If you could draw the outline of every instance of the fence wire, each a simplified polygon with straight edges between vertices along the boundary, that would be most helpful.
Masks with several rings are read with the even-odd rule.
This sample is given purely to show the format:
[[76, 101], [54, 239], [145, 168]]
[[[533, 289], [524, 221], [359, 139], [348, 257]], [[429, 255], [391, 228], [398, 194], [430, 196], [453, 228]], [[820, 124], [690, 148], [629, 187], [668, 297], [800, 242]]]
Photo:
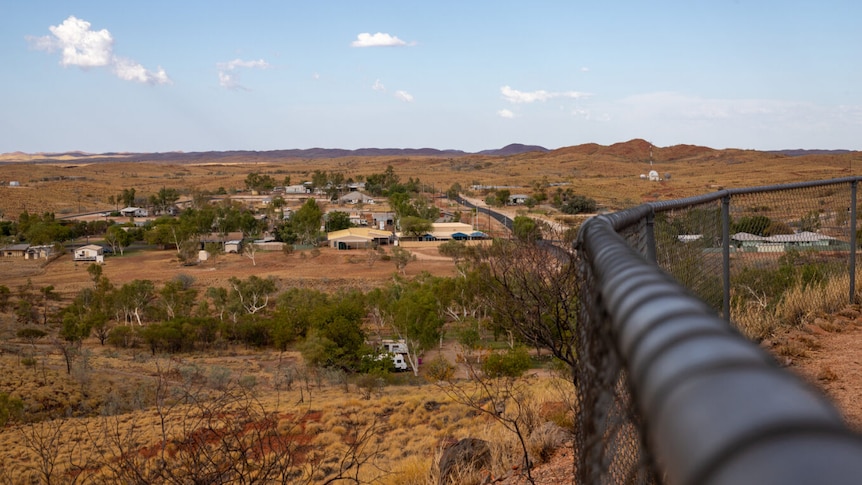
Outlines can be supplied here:
[[[794, 324], [804, 317], [814, 298], [823, 302], [823, 311], [834, 311], [856, 301], [855, 264], [857, 202], [856, 187], [859, 178], [834, 180], [732, 190], [687, 199], [647, 204], [587, 222], [581, 230], [578, 243], [581, 301], [576, 377], [579, 409], [576, 438], [579, 483], [688, 483], [673, 480], [675, 454], [658, 456], [646, 435], [662, 432], [643, 415], [643, 397], [632, 391], [644, 385], [629, 376], [643, 377], [651, 371], [632, 367], [643, 340], [648, 341], [647, 330], [631, 331], [642, 324], [653, 332], [673, 334], [662, 320], [702, 319], [696, 305], [705, 304], [705, 322], [712, 313], [734, 323], [749, 337], [757, 338], [775, 322]], [[669, 349], [697, 333], [738, 335], [730, 326], [717, 321], [698, 329], [687, 329], [685, 324], [674, 323], [681, 333], [665, 344]], [[717, 356], [722, 365], [758, 366], [759, 357], [737, 362], [736, 357]], [[673, 288], [677, 283], [701, 301], [690, 303]], [[703, 438], [698, 429], [691, 429], [687, 438], [695, 449]], [[655, 298], [664, 298], [677, 309], [668, 310], [652, 303]], [[638, 314], [660, 315], [663, 310], [671, 312], [643, 324]], [[834, 424], [827, 405], [822, 426], [831, 430]], [[630, 277], [656, 284], [632, 285], [619, 289]], [[613, 228], [613, 238], [593, 228], [602, 224]], [[862, 463], [862, 445], [850, 455]], [[619, 260], [632, 258], [642, 261], [620, 266]], [[841, 482], [843, 470], [832, 470], [833, 478]], [[668, 275], [676, 282], [667, 287], [662, 279]], [[645, 362], [660, 361], [659, 351]], [[694, 472], [684, 471], [680, 476], [701, 476]], [[794, 384], [785, 391], [791, 394], [798, 391]], [[622, 335], [626, 330], [637, 338]], [[742, 428], [740, 435], [752, 433]], [[712, 471], [721, 476], [720, 468]]]

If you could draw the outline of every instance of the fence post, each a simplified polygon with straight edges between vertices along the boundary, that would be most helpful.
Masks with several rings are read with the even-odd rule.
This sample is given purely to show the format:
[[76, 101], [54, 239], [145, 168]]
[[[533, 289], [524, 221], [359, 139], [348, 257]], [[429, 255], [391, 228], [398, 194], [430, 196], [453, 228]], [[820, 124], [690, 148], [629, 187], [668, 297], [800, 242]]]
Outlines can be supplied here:
[[856, 262], [857, 234], [856, 235], [857, 199], [857, 190], [858, 180], [854, 180], [851, 184], [850, 224], [850, 250], [849, 273], [850, 278], [849, 285], [849, 304], [855, 304], [855, 284]]
[[646, 218], [645, 234], [646, 240], [646, 259], [653, 263], [657, 262], [655, 232], [655, 212], [653, 208], [651, 208]]
[[723, 298], [722, 311], [725, 320], [730, 321], [730, 291], [731, 287], [730, 280], [730, 209], [730, 194], [723, 196], [721, 203], [722, 235], [722, 262], [723, 284]]

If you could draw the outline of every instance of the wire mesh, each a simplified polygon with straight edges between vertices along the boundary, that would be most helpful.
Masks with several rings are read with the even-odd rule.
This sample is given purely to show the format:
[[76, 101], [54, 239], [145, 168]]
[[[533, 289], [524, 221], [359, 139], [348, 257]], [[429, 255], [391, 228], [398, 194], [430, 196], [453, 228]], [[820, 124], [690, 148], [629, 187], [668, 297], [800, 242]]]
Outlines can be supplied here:
[[[852, 211], [856, 179], [847, 179], [725, 191], [719, 197], [703, 197], [650, 205], [650, 210], [634, 210], [609, 220], [628, 246], [647, 259], [654, 256], [656, 264], [718, 313], [727, 307], [730, 319], [750, 337], [758, 337], [772, 322], [797, 323], [812, 307], [812, 299], [825, 311], [834, 311], [851, 302], [850, 278], [860, 273], [848, 269], [855, 240], [853, 216], [859, 213], [859, 205]], [[602, 305], [603, 297], [589, 268], [600, 261], [586, 261], [589, 255], [580, 254], [581, 304], [576, 375], [579, 410], [576, 441], [579, 483], [661, 483], [662, 473], [654, 465], [643, 437], [644, 427], [629, 390], [630, 386], [622, 357], [618, 354], [607, 308]]]
[[[587, 264], [580, 264], [581, 294], [581, 323], [578, 327], [578, 364], [575, 370], [575, 381], [577, 385], [578, 412], [576, 419], [575, 447], [578, 458], [577, 482], [587, 484], [650, 484], [657, 483], [649, 453], [643, 442], [640, 419], [631, 397], [628, 378], [615, 347], [610, 325], [600, 303], [601, 295], [595, 291], [596, 286]], [[644, 243], [645, 239], [635, 231], [628, 231], [629, 241]]]

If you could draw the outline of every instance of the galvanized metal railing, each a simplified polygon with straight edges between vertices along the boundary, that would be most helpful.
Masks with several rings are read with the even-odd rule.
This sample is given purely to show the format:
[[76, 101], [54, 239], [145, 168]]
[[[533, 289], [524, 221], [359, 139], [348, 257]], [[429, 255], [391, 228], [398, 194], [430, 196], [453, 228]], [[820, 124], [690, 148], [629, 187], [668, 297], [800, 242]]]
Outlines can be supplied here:
[[[850, 483], [862, 482], [862, 438], [847, 427], [838, 411], [822, 394], [774, 363], [769, 355], [730, 324], [736, 308], [744, 308], [746, 296], [733, 278], [751, 278], [744, 288], [767, 305], [780, 306], [782, 295], [766, 295], [755, 279], [774, 269], [780, 277], [811, 260], [830, 267], [844, 260], [850, 273], [845, 303], [856, 302], [856, 177], [824, 181], [730, 190], [681, 200], [653, 203], [590, 219], [581, 227], [576, 245], [582, 282], [576, 378], [579, 408], [576, 438], [579, 483], [765, 484]], [[802, 282], [811, 275], [800, 273]]]

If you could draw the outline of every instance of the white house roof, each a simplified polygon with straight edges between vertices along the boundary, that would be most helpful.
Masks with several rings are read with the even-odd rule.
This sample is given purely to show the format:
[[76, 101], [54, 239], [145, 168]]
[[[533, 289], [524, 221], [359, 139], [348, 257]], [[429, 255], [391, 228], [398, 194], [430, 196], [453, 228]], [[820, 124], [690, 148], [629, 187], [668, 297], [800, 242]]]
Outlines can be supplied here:
[[343, 240], [346, 242], [354, 242], [367, 241], [373, 239], [388, 238], [392, 236], [391, 232], [369, 228], [355, 227], [345, 229], [328, 233], [327, 234], [327, 240]]
[[739, 232], [731, 236], [731, 239], [739, 241], [765, 241], [766, 239], [765, 237], [745, 232]]
[[373, 201], [374, 199], [367, 195], [357, 191], [352, 191], [337, 199], [340, 201]]
[[98, 245], [92, 244], [91, 245], [87, 245], [79, 247], [78, 250], [81, 251], [94, 251], [98, 252], [103, 250], [103, 247]]
[[791, 234], [781, 234], [765, 237], [743, 232], [737, 233], [731, 236], [732, 240], [741, 241], [768, 242], [778, 243], [797, 242], [795, 243], [806, 242], [816, 242], [830, 240], [834, 240], [835, 238], [821, 234], [808, 231]]

